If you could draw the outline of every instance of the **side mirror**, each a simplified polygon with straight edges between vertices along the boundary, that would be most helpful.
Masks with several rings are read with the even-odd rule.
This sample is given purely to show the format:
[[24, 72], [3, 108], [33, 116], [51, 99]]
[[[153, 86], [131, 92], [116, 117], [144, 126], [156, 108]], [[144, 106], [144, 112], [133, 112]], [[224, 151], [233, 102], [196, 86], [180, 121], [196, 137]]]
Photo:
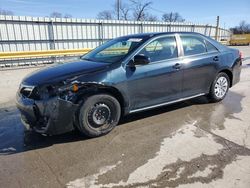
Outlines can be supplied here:
[[142, 54], [137, 54], [139, 55], [134, 56], [134, 65], [145, 65], [150, 63], [150, 58], [149, 57]]

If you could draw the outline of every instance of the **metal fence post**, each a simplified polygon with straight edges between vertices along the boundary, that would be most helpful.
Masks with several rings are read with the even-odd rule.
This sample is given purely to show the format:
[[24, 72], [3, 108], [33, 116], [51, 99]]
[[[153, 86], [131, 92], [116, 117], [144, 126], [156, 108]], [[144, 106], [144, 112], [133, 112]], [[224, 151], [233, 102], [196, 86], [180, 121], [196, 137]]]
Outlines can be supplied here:
[[207, 34], [208, 25], [205, 26], [204, 35], [208, 35]]
[[219, 16], [217, 16], [216, 23], [216, 27], [215, 36], [215, 40], [218, 40], [218, 34], [219, 30], [218, 32], [219, 28], [219, 18], [220, 20]]
[[101, 23], [98, 23], [98, 36], [99, 44], [100, 46], [103, 42], [103, 22], [99, 22]]
[[171, 22], [168, 26], [168, 32], [171, 32]]
[[210, 26], [209, 33], [209, 37], [211, 37], [211, 34], [212, 26]]
[[53, 25], [53, 21], [52, 19], [49, 23], [48, 21], [48, 32], [49, 42], [50, 50], [54, 50], [55, 48], [55, 43], [54, 32]]
[[143, 33], [143, 22], [141, 22], [140, 27], [140, 33]]
[[194, 32], [195, 30], [195, 25], [192, 25], [191, 28], [191, 32]]

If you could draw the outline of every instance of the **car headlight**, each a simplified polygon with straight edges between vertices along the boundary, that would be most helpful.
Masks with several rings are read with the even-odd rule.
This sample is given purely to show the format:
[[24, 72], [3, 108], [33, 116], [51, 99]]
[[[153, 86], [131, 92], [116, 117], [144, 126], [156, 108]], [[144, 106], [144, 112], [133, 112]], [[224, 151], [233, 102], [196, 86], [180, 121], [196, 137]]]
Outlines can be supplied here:
[[79, 90], [79, 87], [77, 83], [73, 83], [71, 84], [62, 86], [58, 88], [59, 93], [65, 92], [69, 91], [76, 92]]

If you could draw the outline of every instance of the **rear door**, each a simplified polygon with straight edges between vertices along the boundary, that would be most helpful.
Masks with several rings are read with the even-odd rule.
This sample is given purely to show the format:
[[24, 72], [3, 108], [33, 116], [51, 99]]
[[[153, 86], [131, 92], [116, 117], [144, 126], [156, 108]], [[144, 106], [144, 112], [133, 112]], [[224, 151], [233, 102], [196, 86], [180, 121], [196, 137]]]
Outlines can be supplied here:
[[185, 34], [181, 34], [180, 37], [182, 48], [183, 62], [182, 60], [183, 80], [183, 84], [182, 93], [183, 97], [187, 97], [191, 96], [205, 93], [209, 92], [210, 87], [212, 82], [216, 75], [217, 71], [217, 67], [220, 62], [220, 56], [219, 52], [212, 44], [207, 41], [202, 37], [198, 35]]

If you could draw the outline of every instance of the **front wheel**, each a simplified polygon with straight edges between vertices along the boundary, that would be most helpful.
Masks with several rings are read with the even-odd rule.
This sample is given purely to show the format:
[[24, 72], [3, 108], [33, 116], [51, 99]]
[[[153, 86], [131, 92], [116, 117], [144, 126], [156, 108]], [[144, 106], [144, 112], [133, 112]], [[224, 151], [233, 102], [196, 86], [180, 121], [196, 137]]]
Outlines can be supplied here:
[[89, 137], [96, 137], [109, 133], [118, 123], [120, 118], [121, 112], [121, 108], [119, 103], [116, 98], [110, 95], [104, 94], [97, 94], [99, 95], [95, 95], [88, 97], [81, 107], [80, 109], [78, 122], [77, 126], [80, 132]]
[[229, 88], [230, 82], [229, 78], [227, 74], [223, 72], [222, 72], [218, 74], [212, 84], [211, 89], [210, 87], [210, 92], [208, 96], [211, 102], [218, 102], [224, 99], [227, 93]]

